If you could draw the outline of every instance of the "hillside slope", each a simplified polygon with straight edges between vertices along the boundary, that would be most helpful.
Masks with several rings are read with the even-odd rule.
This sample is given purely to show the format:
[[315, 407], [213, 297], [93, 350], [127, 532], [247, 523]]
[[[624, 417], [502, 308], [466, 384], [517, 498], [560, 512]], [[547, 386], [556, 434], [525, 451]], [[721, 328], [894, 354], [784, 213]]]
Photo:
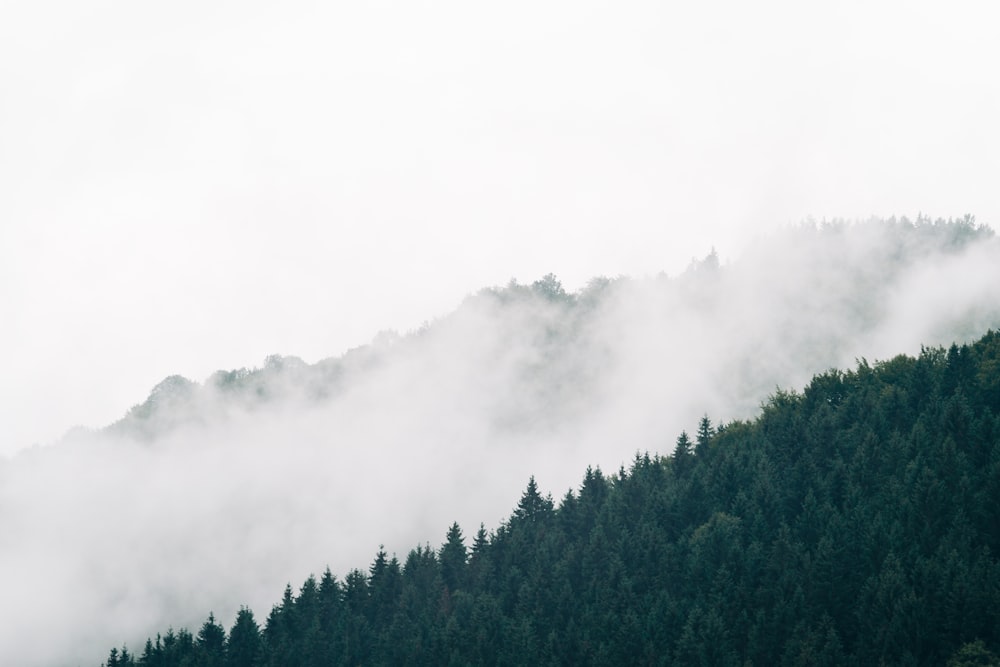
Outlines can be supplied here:
[[456, 523], [439, 549], [416, 547], [402, 562], [380, 550], [368, 570], [352, 570], [342, 582], [327, 571], [319, 581], [311, 577], [294, 594], [290, 587], [259, 629], [251, 611], [243, 608], [228, 635], [212, 616], [196, 635], [170, 632], [148, 643], [139, 657], [113, 650], [107, 665], [525, 664], [843, 665], [896, 664], [940, 665], [963, 649], [986, 657], [1000, 645], [1000, 333], [991, 332], [972, 345], [926, 349], [916, 358], [900, 356], [873, 366], [863, 361], [851, 372], [831, 371], [815, 377], [802, 393], [777, 393], [756, 420], [731, 422], [715, 429], [705, 417], [693, 439], [682, 433], [672, 457], [636, 455], [629, 469], [609, 476], [589, 469], [580, 488], [555, 502], [540, 494], [533, 477], [510, 518], [491, 534], [480, 528], [469, 549]]
[[312, 364], [290, 357], [270, 357], [261, 368], [221, 371], [200, 382], [170, 376], [118, 423], [93, 431], [78, 430], [58, 444], [37, 447], [0, 462], [0, 587], [7, 603], [0, 606], [0, 652], [8, 662], [26, 666], [96, 664], [113, 644], [135, 643], [165, 627], [198, 626], [206, 609], [231, 619], [242, 604], [265, 610], [283, 585], [328, 566], [341, 578], [383, 544], [389, 553], [405, 553], [452, 522], [495, 529], [509, 511], [512, 493], [534, 474], [543, 494], [563, 495], [588, 465], [614, 471], [638, 450], [671, 454], [676, 434], [706, 414], [727, 420], [753, 418], [776, 387], [801, 389], [816, 372], [938, 345], [969, 342], [1000, 325], [1000, 241], [990, 229], [970, 221], [903, 220], [803, 225], [763, 238], [727, 263], [710, 253], [681, 274], [595, 280], [576, 293], [565, 289], [553, 276], [482, 290], [417, 332], [378, 335], [371, 344]]

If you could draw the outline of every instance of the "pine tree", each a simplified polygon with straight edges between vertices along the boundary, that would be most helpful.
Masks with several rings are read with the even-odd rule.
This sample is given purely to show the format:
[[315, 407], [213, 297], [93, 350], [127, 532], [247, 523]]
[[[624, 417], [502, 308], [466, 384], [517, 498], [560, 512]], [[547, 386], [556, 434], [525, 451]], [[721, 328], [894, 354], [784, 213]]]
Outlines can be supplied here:
[[402, 576], [399, 561], [394, 555], [390, 560], [381, 545], [371, 568], [368, 586], [370, 593], [370, 599], [368, 621], [377, 629], [390, 625], [401, 590], [402, 584]]
[[553, 503], [551, 498], [543, 498], [540, 494], [533, 474], [529, 480], [528, 486], [522, 496], [512, 516], [516, 519], [532, 523], [542, 519], [552, 512], [553, 508]]
[[161, 663], [161, 654], [162, 652], [160, 635], [158, 633], [155, 645], [151, 639], [147, 638], [142, 655], [140, 657], [139, 664], [145, 667], [158, 667]]
[[684, 474], [689, 468], [693, 455], [693, 449], [691, 441], [686, 431], [682, 431], [680, 435], [677, 439], [673, 457], [674, 461], [674, 466], [678, 473]]
[[697, 442], [695, 452], [700, 456], [704, 455], [707, 451], [710, 442], [714, 432], [711, 422], [706, 414], [700, 419], [696, 439]]
[[261, 652], [261, 636], [260, 629], [251, 610], [245, 607], [241, 607], [229, 635], [226, 645], [226, 667], [253, 667]]
[[464, 582], [465, 569], [467, 558], [467, 552], [459, 525], [455, 522], [448, 530], [446, 542], [442, 547], [439, 554], [442, 578], [449, 590], [453, 592], [459, 589]]
[[225, 629], [214, 619], [214, 612], [210, 614], [198, 633], [196, 639], [198, 662], [206, 667], [218, 667], [223, 665], [226, 636]]

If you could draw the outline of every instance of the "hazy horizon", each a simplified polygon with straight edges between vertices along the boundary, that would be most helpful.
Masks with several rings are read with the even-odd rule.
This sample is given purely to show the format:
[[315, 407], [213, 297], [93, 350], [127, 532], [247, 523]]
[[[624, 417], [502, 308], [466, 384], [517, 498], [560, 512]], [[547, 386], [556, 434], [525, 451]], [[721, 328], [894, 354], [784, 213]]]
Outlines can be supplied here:
[[176, 2], [159, 8], [115, 1], [92, 5], [55, 0], [0, 8], [0, 320], [0, 344], [11, 357], [0, 381], [0, 455], [54, 440], [75, 424], [93, 427], [115, 420], [168, 374], [202, 379], [217, 369], [258, 365], [269, 354], [297, 355], [311, 362], [368, 342], [382, 329], [409, 330], [450, 311], [471, 291], [555, 273], [570, 290], [597, 276], [677, 274], [714, 247], [724, 262], [737, 257], [757, 237], [806, 219], [973, 216], [996, 227], [1000, 210], [994, 187], [1000, 172], [1000, 97], [991, 66], [1000, 56], [985, 3], [845, 3], [813, 10], [788, 2], [681, 7], [652, 2], [509, 4], [500, 9], [446, 2], [429, 5], [385, 3], [363, 7]]
[[[83, 432], [100, 431], [125, 417], [130, 409], [148, 399], [149, 391], [168, 377], [179, 376], [199, 384], [208, 381], [214, 373], [247, 370], [253, 371], [263, 369], [271, 357], [291, 357], [311, 364], [340, 358], [352, 351], [371, 347], [385, 336], [411, 336], [441, 319], [449, 316], [466, 301], [485, 290], [502, 289], [505, 285], [519, 282], [515, 276], [506, 281], [489, 285], [481, 285], [468, 289], [446, 310], [419, 316], [401, 326], [380, 326], [370, 335], [341, 348], [325, 351], [314, 351], [309, 357], [292, 350], [272, 351], [259, 358], [234, 366], [213, 365], [209, 359], [188, 374], [178, 370], [172, 370], [154, 380], [149, 388], [125, 400], [120, 410], [107, 418], [94, 417], [86, 421], [69, 424], [49, 439], [15, 447], [7, 452], [0, 450], [0, 457], [9, 456], [31, 447], [54, 444], [81, 428]], [[699, 255], [692, 254], [683, 267], [669, 273], [666, 269], [638, 276], [621, 273], [613, 276], [593, 275], [573, 283], [567, 283], [559, 276], [549, 271], [546, 275], [553, 275], [568, 293], [582, 293], [593, 280], [646, 280], [654, 277], [677, 278], [697, 267], [704, 257], [713, 254], [724, 266], [740, 259], [739, 254], [728, 258], [720, 255], [716, 246], [712, 245]], [[797, 229], [809, 229], [816, 225], [835, 224], [853, 226], [864, 225], [867, 221], [848, 221], [837, 219], [830, 221], [801, 221], [795, 224], [790, 223], [765, 234], [757, 236], [746, 245], [768, 244]], [[521, 285], [529, 285], [545, 276], [540, 275], [520, 280]], [[920, 342], [928, 345], [945, 344], [949, 341], [929, 340]], [[976, 225], [995, 232], [992, 226], [975, 220]], [[906, 216], [902, 216], [899, 221], [913, 223]], [[913, 353], [912, 342], [906, 352]], [[957, 216], [948, 220], [962, 220]]]

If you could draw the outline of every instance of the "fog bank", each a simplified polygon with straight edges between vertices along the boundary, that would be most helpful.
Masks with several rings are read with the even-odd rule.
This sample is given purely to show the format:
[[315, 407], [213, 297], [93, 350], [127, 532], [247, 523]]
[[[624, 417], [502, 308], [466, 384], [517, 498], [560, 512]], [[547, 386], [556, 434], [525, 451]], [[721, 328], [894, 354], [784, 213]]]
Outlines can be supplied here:
[[566, 293], [555, 277], [483, 290], [418, 332], [381, 334], [369, 345], [309, 366], [293, 358], [269, 358], [260, 369], [221, 372], [197, 381], [169, 377], [118, 423], [96, 432], [76, 431], [56, 445], [29, 450], [0, 463], [0, 589], [6, 592], [0, 616], [0, 652], [15, 665], [98, 664], [113, 644], [140, 650], [146, 635], [183, 626], [196, 629], [211, 610], [228, 629], [240, 605], [250, 605], [261, 622], [283, 589], [328, 566], [340, 577], [351, 568], [367, 568], [380, 544], [402, 556], [419, 542], [439, 546], [451, 521], [458, 521], [469, 537], [483, 521], [490, 530], [508, 515], [531, 474], [555, 498], [578, 485], [588, 464], [614, 471], [637, 451], [668, 453], [677, 435], [707, 413], [714, 422], [751, 417], [776, 387], [797, 389], [822, 370], [971, 339], [1000, 324], [1000, 244], [990, 231], [967, 223], [874, 221], [863, 224], [804, 225], [760, 240], [726, 266], [711, 253], [678, 276], [596, 279], [575, 295]]

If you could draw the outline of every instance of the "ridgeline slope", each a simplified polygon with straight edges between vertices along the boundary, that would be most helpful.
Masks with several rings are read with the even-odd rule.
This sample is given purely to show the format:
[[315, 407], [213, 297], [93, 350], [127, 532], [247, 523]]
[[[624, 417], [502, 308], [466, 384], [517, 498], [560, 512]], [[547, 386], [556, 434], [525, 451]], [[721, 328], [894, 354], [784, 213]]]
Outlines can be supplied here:
[[228, 632], [212, 615], [197, 633], [167, 631], [136, 651], [113, 649], [105, 665], [112, 666], [410, 664], [559, 664], [810, 665], [939, 664], [978, 657], [990, 664], [1000, 643], [1000, 336], [991, 331], [974, 344], [926, 349], [916, 358], [906, 356], [817, 375], [802, 392], [777, 392], [756, 419], [713, 426], [706, 416], [693, 436], [681, 432], [672, 456], [637, 454], [629, 467], [610, 475], [588, 468], [580, 487], [556, 501], [540, 494], [532, 477], [510, 517], [491, 533], [482, 528], [468, 540], [454, 523], [441, 547], [417, 546], [401, 560], [380, 550], [368, 568], [352, 570], [342, 581], [328, 572], [286, 592], [264, 619], [242, 608]]

